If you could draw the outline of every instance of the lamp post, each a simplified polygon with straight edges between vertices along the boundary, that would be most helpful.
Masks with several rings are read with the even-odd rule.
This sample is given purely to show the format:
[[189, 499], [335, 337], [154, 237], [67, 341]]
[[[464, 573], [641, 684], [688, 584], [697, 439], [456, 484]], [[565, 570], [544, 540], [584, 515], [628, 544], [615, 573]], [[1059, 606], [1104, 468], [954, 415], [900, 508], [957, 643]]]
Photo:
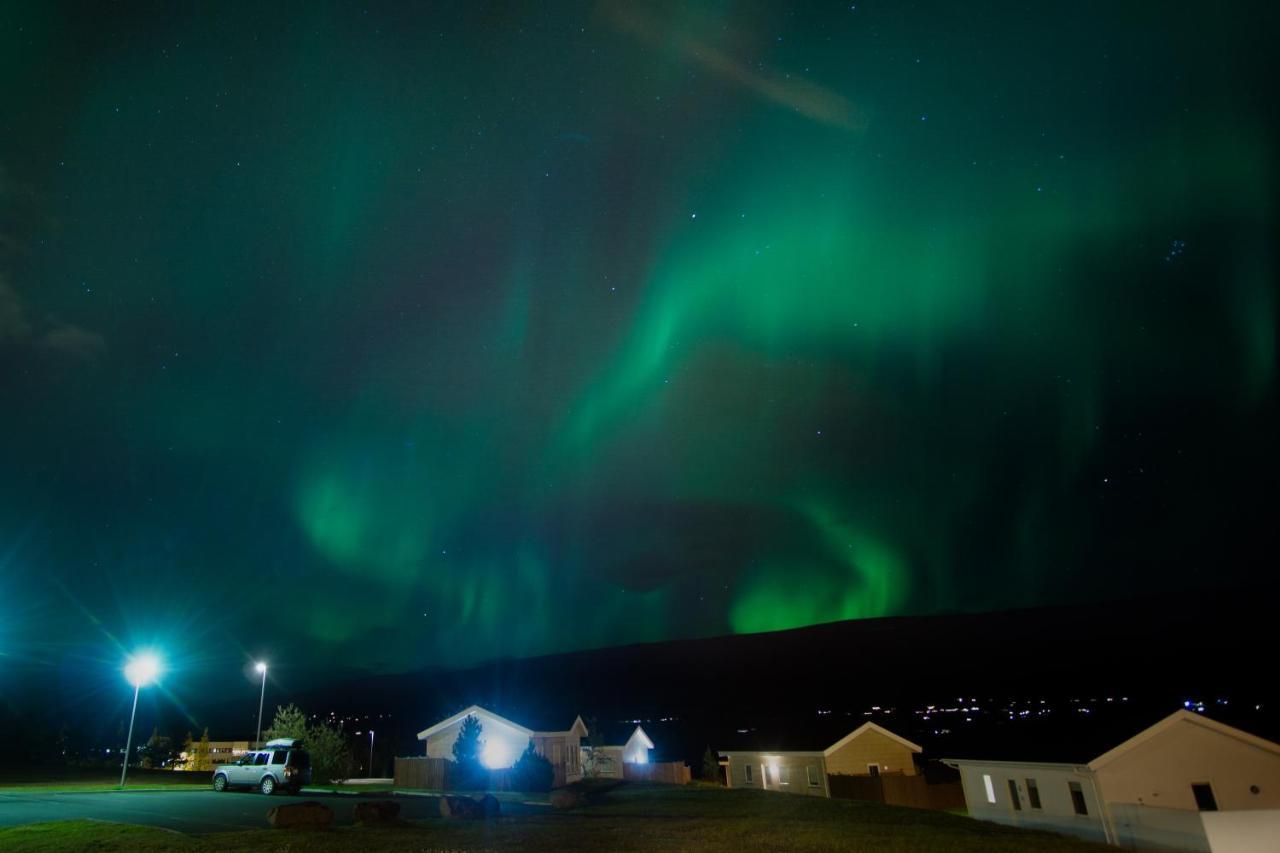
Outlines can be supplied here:
[[262, 675], [261, 683], [259, 712], [258, 717], [257, 734], [255, 743], [260, 745], [261, 739], [261, 727], [263, 706], [265, 695], [265, 682], [267, 671], [267, 663], [259, 661], [255, 665], [255, 670]]
[[373, 729], [369, 729], [370, 739], [370, 747], [369, 770], [369, 778], [373, 778], [372, 772], [373, 766], [374, 733], [375, 734]]
[[132, 743], [132, 737], [140, 688], [152, 682], [158, 675], [161, 669], [159, 661], [153, 654], [145, 653], [133, 656], [126, 664], [124, 671], [126, 678], [136, 688], [134, 696], [120, 782], [120, 787], [123, 788], [125, 784]]

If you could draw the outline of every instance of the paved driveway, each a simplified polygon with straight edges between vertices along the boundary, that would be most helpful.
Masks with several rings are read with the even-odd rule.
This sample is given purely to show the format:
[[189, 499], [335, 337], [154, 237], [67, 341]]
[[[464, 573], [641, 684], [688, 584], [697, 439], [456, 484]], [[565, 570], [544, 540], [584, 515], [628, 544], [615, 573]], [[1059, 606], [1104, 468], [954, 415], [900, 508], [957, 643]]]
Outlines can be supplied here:
[[[401, 804], [401, 818], [418, 819], [439, 816], [437, 799], [433, 797], [378, 795], [354, 796], [322, 793], [267, 797], [254, 792], [195, 790], [172, 792], [154, 791], [85, 793], [30, 793], [0, 794], [0, 827], [38, 822], [77, 819], [90, 819], [152, 826], [188, 833], [202, 833], [267, 828], [266, 813], [270, 807], [290, 802], [319, 801], [333, 808], [335, 823], [348, 824], [353, 821], [354, 806], [358, 801], [391, 799]], [[515, 803], [502, 803], [502, 813], [528, 813], [540, 809]]]

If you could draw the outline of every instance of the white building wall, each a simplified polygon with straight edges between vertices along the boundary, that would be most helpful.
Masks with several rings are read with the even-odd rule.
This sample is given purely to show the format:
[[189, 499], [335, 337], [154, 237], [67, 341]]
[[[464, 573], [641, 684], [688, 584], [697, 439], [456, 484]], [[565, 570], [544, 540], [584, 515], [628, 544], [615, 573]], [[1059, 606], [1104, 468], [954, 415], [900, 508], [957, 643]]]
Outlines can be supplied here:
[[1210, 853], [1211, 849], [1198, 812], [1127, 804], [1113, 804], [1108, 806], [1115, 843], [1120, 846], [1143, 850], [1151, 849], [1197, 853]]
[[[1007, 825], [1062, 832], [1086, 839], [1105, 842], [1107, 838], [1102, 804], [1087, 769], [1061, 765], [1036, 765], [961, 763], [959, 767], [968, 813], [973, 818]], [[1071, 782], [1079, 783], [1084, 798], [1087, 815], [1075, 814], [1070, 787]], [[1028, 779], [1035, 781], [1040, 801], [1040, 808], [1031, 807]], [[1021, 808], [1015, 810], [1009, 787], [1010, 779], [1015, 783]], [[986, 777], [990, 778], [993, 803], [988, 796]]]
[[1274, 853], [1280, 845], [1280, 809], [1225, 812], [1209, 812], [1199, 813], [1210, 848], [1215, 853]]

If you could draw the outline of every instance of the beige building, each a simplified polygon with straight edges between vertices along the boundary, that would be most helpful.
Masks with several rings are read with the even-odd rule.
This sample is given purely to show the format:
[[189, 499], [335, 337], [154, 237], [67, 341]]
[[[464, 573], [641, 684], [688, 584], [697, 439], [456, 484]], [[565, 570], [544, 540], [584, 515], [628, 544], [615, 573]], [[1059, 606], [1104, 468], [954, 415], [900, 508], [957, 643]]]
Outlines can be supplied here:
[[[209, 741], [209, 767], [204, 769], [211, 769], [220, 764], [232, 763], [258, 745], [252, 741]], [[182, 751], [173, 767], [176, 770], [192, 770], [203, 769], [196, 766], [198, 760], [196, 749], [199, 745], [199, 740], [194, 740], [191, 751]]]
[[[1203, 851], [1229, 849], [1209, 843], [1212, 835], [1256, 838], [1260, 850], [1270, 850], [1280, 830], [1280, 745], [1183, 709], [1084, 764], [953, 759], [945, 762], [959, 769], [970, 816], [999, 823], [1052, 830], [1124, 846], [1156, 846], [1178, 850]], [[1247, 846], [1232, 846], [1233, 851], [1255, 849]]]
[[874, 776], [883, 775], [916, 775], [914, 756], [922, 751], [921, 747], [872, 722], [867, 722], [825, 748], [806, 750], [758, 749], [720, 751], [726, 771], [726, 780], [729, 787], [758, 789], [813, 796], [830, 797], [828, 775]]

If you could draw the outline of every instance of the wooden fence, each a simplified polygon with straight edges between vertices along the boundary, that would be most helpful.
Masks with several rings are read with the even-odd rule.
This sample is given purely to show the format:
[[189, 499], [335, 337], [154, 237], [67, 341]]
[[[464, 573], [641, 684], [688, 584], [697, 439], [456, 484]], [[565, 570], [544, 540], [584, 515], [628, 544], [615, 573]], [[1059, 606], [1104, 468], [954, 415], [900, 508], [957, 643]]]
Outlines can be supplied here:
[[447, 759], [420, 757], [397, 757], [395, 761], [394, 774], [395, 787], [424, 788], [438, 790], [450, 790], [452, 762]]
[[[442, 758], [412, 757], [397, 757], [395, 761], [394, 782], [396, 787], [451, 790], [453, 782], [452, 774], [453, 762]], [[672, 784], [686, 784], [690, 782], [691, 772], [688, 766], [679, 762], [645, 764], [623, 763], [623, 779]], [[512, 790], [510, 769], [489, 771], [487, 790], [501, 791]]]
[[923, 775], [883, 774], [878, 776], [833, 774], [828, 776], [830, 795], [834, 798], [865, 800], [909, 807], [931, 809], [946, 809], [964, 806], [963, 789], [959, 782], [948, 782], [929, 784]]
[[691, 780], [691, 772], [689, 767], [681, 762], [667, 762], [642, 764], [632, 763], [623, 763], [623, 779], [637, 781], [649, 781], [670, 784], [688, 784]]
[[962, 784], [958, 781], [928, 784], [929, 800], [929, 807], [938, 810], [943, 810], [964, 808], [966, 803]]
[[[453, 790], [455, 781], [453, 772], [454, 762], [441, 758], [413, 757], [396, 757], [395, 762], [394, 784], [398, 787], [421, 788], [436, 790]], [[513, 777], [512, 768], [494, 770], [487, 770], [487, 780], [483, 788], [489, 791], [506, 791], [513, 790], [512, 781]]]

